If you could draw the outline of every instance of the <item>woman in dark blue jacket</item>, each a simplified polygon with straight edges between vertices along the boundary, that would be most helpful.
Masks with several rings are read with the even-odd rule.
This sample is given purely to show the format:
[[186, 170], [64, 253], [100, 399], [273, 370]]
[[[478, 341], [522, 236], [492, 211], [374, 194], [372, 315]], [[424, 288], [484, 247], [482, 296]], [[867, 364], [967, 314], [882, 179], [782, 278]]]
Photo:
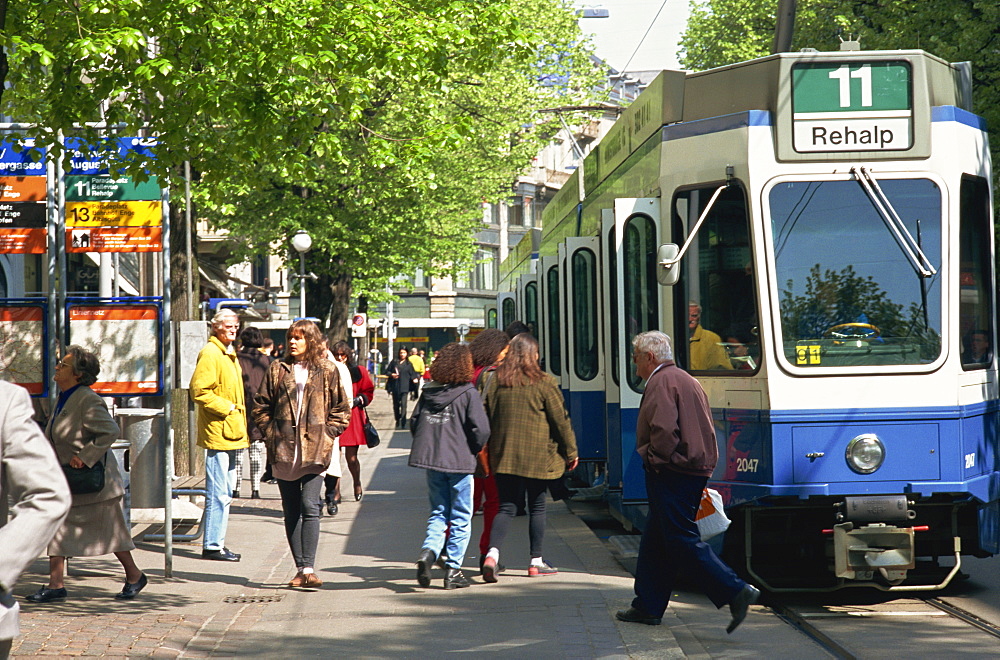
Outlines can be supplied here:
[[447, 571], [444, 583], [446, 589], [467, 587], [470, 583], [460, 570], [471, 533], [473, 475], [476, 465], [476, 456], [490, 437], [489, 423], [479, 393], [471, 383], [474, 371], [471, 353], [466, 345], [451, 342], [438, 351], [430, 368], [432, 381], [425, 386], [411, 418], [412, 442], [409, 465], [426, 470], [431, 511], [428, 519], [427, 532], [417, 563], [417, 578], [420, 586], [430, 586], [431, 568], [440, 554], [445, 550]]

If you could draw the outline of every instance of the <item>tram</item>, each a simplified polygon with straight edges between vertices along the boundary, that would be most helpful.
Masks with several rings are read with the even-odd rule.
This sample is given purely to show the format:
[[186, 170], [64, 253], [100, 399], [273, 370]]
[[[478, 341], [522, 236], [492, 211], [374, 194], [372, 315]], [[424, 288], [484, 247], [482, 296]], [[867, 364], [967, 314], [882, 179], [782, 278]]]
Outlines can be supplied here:
[[672, 336], [676, 361], [699, 380], [710, 398], [721, 458], [709, 484], [722, 493], [732, 525], [724, 538], [726, 557], [750, 579], [769, 590], [831, 590], [858, 585], [890, 590], [940, 589], [960, 574], [962, 555], [985, 556], [1000, 552], [1000, 461], [997, 450], [998, 401], [991, 166], [985, 123], [971, 111], [971, 69], [919, 50], [851, 51], [782, 53], [702, 72], [662, 71], [624, 113], [544, 210], [541, 232], [529, 234], [501, 266], [501, 290], [495, 311], [499, 328], [520, 319], [536, 328], [545, 369], [560, 380], [588, 474], [606, 476], [611, 509], [627, 525], [642, 529], [646, 514], [642, 469], [635, 447], [635, 424], [643, 385], [631, 363], [631, 339], [639, 332], [657, 328]]

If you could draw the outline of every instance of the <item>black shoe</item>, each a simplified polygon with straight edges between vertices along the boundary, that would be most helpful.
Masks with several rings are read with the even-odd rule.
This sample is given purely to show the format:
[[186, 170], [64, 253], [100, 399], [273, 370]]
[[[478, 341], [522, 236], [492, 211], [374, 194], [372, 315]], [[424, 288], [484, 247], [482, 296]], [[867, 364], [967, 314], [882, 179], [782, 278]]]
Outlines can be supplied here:
[[253, 490], [251, 495], [251, 499], [261, 499], [260, 495], [258, 490]]
[[65, 599], [67, 596], [67, 590], [64, 588], [54, 589], [43, 587], [36, 592], [26, 597], [27, 601], [35, 603], [45, 603]]
[[731, 634], [744, 620], [748, 612], [750, 606], [757, 602], [760, 595], [760, 591], [752, 585], [747, 584], [743, 588], [733, 599], [729, 605], [732, 619], [726, 629], [727, 634]]
[[238, 490], [234, 490], [232, 493], [232, 499], [238, 499], [240, 496], [240, 491]]
[[239, 562], [242, 555], [232, 552], [227, 548], [213, 550], [203, 549], [202, 556], [205, 559], [225, 561], [235, 562]]
[[447, 569], [447, 556], [446, 552], [442, 552], [442, 553], [437, 559], [435, 563], [436, 566], [442, 569]]
[[133, 599], [141, 590], [145, 588], [148, 582], [147, 578], [145, 574], [141, 574], [139, 580], [135, 583], [128, 583], [127, 579], [123, 590], [114, 597], [117, 599]]
[[469, 581], [460, 569], [449, 569], [445, 578], [444, 579], [444, 589], [454, 589], [467, 587], [471, 586]]
[[328, 515], [333, 516], [337, 515], [339, 511], [339, 508], [336, 502], [332, 501], [328, 501], [326, 505]]
[[429, 587], [431, 583], [431, 569], [436, 559], [435, 553], [429, 549], [422, 549], [417, 562], [417, 580], [421, 587]]
[[645, 612], [634, 607], [630, 607], [625, 610], [619, 610], [616, 614], [617, 619], [625, 622], [640, 623], [648, 625], [660, 625], [662, 621], [661, 617], [655, 617]]

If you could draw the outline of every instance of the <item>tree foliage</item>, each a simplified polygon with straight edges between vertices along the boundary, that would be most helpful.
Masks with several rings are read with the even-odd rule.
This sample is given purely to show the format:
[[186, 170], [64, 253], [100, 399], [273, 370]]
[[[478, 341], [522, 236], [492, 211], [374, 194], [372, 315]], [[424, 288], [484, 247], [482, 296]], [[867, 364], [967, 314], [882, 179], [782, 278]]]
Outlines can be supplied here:
[[240, 259], [284, 245], [297, 229], [309, 230], [315, 243], [308, 262], [327, 285], [354, 281], [355, 292], [380, 291], [389, 277], [421, 268], [468, 267], [482, 201], [498, 199], [554, 128], [538, 108], [582, 102], [597, 78], [571, 9], [559, 0], [340, 0], [10, 0], [1, 18], [8, 59], [0, 62], [0, 76], [11, 85], [0, 98], [0, 110], [19, 121], [38, 124], [37, 138], [55, 145], [58, 132], [94, 138], [99, 131], [78, 126], [83, 122], [122, 123], [125, 135], [145, 128], [162, 139], [154, 174], [170, 174], [187, 160], [198, 174], [198, 216], [232, 232]]

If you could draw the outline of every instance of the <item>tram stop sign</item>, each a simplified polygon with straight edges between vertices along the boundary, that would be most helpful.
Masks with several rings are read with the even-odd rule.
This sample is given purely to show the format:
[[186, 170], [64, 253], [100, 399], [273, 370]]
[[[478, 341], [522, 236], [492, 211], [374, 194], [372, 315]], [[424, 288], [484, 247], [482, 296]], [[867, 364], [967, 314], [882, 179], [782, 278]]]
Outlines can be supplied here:
[[796, 152], [833, 152], [896, 151], [910, 149], [913, 145], [913, 101], [910, 64], [900, 61], [862, 61], [847, 63], [839, 61], [820, 63], [797, 63], [792, 68], [793, 146]]
[[365, 337], [367, 333], [367, 315], [364, 313], [357, 313], [353, 315], [351, 323], [351, 336], [356, 338], [359, 337]]

